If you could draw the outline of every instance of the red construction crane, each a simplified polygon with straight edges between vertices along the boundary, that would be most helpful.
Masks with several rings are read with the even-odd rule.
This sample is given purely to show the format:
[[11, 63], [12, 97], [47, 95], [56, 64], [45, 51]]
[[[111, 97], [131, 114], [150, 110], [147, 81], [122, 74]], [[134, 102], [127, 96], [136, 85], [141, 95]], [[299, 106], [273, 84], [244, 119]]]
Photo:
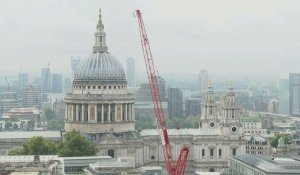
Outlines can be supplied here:
[[183, 147], [180, 152], [179, 159], [178, 157], [177, 164], [174, 160], [173, 162], [171, 147], [170, 143], [163, 111], [162, 108], [161, 99], [157, 82], [158, 72], [155, 66], [154, 61], [152, 57], [149, 41], [147, 35], [143, 21], [140, 10], [136, 10], [136, 14], [138, 18], [139, 29], [141, 40], [141, 42], [144, 58], [147, 71], [150, 88], [151, 90], [152, 98], [154, 105], [155, 112], [158, 130], [160, 134], [162, 145], [166, 166], [167, 172], [168, 170], [168, 175], [183, 175], [185, 170], [186, 164], [188, 158], [189, 150], [187, 147]]

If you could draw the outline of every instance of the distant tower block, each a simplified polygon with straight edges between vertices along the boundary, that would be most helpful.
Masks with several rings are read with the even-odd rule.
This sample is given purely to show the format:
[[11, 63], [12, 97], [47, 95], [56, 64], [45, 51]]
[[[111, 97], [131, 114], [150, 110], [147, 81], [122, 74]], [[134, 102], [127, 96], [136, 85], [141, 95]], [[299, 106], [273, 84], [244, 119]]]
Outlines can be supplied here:
[[129, 88], [130, 87], [134, 87], [136, 86], [135, 81], [135, 59], [131, 57], [127, 59], [126, 72], [126, 74]]

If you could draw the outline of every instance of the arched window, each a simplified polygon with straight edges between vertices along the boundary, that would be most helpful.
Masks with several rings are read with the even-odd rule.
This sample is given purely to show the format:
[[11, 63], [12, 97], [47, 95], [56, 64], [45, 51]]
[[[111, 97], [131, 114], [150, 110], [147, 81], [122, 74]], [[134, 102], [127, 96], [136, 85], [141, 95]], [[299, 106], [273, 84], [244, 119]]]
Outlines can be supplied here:
[[209, 171], [210, 172], [215, 172], [214, 168], [210, 168]]
[[202, 149], [202, 156], [205, 156], [205, 151], [206, 150]]

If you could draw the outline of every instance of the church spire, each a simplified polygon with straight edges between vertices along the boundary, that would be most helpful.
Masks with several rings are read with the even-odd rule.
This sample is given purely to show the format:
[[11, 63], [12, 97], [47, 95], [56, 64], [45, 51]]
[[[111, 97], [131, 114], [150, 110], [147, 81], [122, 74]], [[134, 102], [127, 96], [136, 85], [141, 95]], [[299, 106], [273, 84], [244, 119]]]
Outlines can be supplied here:
[[99, 18], [96, 29], [95, 36], [95, 42], [93, 48], [93, 53], [97, 53], [100, 52], [98, 53], [108, 52], [108, 49], [106, 45], [106, 33], [104, 31], [104, 26], [102, 22], [101, 8], [100, 10], [99, 8]]

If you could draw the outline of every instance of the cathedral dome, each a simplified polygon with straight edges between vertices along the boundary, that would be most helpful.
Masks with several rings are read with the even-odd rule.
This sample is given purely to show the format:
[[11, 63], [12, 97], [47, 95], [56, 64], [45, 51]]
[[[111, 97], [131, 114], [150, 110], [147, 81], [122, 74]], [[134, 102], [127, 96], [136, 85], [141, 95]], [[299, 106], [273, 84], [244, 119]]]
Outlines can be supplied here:
[[89, 56], [81, 61], [76, 70], [74, 76], [74, 82], [80, 83], [89, 82], [93, 82], [103, 84], [111, 83], [116, 84], [127, 84], [124, 70], [121, 64], [118, 59], [108, 52], [108, 48], [106, 44], [106, 34], [104, 30], [104, 26], [102, 22], [101, 10], [100, 9], [99, 19], [96, 27], [96, 31], [94, 35], [95, 41], [93, 48], [93, 53]]
[[107, 52], [97, 52], [92, 54], [86, 58], [82, 60], [75, 72], [74, 79], [74, 81], [87, 82], [85, 81], [92, 82], [103, 82], [107, 83], [111, 82], [120, 83], [126, 83], [126, 79], [125, 75], [124, 70], [119, 60], [116, 58], [111, 54]]

